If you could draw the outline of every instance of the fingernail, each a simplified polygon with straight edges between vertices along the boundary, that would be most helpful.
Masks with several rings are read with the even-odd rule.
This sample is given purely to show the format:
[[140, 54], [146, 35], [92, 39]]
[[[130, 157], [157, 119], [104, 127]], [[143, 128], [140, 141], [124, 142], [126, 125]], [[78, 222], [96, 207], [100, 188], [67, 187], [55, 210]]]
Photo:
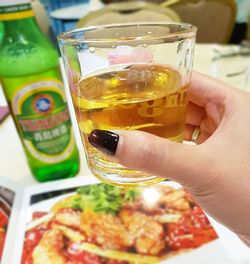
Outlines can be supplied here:
[[103, 130], [94, 130], [89, 134], [88, 139], [89, 143], [98, 149], [105, 153], [109, 155], [114, 155], [116, 152], [117, 147], [119, 139], [119, 135], [115, 133], [109, 131]]

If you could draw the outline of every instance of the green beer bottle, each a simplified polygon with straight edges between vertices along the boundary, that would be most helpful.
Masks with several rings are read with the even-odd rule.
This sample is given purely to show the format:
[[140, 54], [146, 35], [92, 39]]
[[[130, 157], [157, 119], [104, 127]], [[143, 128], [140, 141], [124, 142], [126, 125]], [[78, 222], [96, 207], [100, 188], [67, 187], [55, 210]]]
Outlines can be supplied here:
[[29, 166], [35, 178], [39, 181], [48, 181], [63, 178], [73, 177], [79, 171], [79, 154], [74, 139], [70, 117], [63, 88], [59, 67], [59, 59], [57, 51], [41, 31], [37, 24], [31, 7], [30, 0], [0, 0], [0, 21], [2, 25], [2, 29], [0, 43], [0, 79], [7, 100], [24, 148]]

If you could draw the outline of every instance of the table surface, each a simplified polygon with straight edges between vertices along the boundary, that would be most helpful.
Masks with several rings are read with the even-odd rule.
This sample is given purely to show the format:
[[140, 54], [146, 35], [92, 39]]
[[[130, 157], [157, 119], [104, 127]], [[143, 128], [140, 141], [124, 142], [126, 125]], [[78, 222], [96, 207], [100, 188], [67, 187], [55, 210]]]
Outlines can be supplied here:
[[[1, 163], [0, 177], [6, 178], [24, 186], [37, 184], [31, 174], [25, 159], [25, 156], [13, 122], [10, 116], [0, 125], [0, 144], [1, 148], [0, 153], [0, 165]], [[229, 255], [231, 255], [235, 263], [245, 264], [250, 263], [250, 259], [249, 250], [238, 238], [225, 228], [217, 223], [214, 223], [221, 234], [222, 241], [224, 241], [225, 247]], [[210, 75], [213, 75], [212, 67], [213, 69], [213, 59], [215, 55], [215, 49], [219, 48], [224, 49], [224, 48], [217, 45], [207, 44], [197, 44], [196, 46], [194, 62], [194, 70]], [[81, 168], [77, 177], [91, 174], [87, 166], [83, 148], [81, 142], [78, 131], [76, 121], [72, 115], [73, 124], [77, 143], [81, 158]], [[3, 96], [2, 90], [0, 88], [0, 105], [5, 105], [6, 103]], [[244, 78], [238, 83], [240, 89], [244, 89]], [[69, 102], [69, 107], [72, 114], [72, 105], [70, 100]], [[232, 253], [237, 251], [237, 256]]]

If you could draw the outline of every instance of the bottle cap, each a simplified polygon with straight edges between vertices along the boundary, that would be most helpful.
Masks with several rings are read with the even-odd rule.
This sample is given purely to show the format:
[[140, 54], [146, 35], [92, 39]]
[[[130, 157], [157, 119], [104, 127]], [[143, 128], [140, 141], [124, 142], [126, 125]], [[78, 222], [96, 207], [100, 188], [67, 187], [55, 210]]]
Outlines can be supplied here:
[[31, 1], [29, 0], [10, 0], [12, 1], [6, 0], [1, 0], [0, 3], [0, 20], [13, 20], [27, 18], [34, 16], [34, 14], [31, 7]]
[[0, 7], [5, 6], [11, 6], [15, 5], [13, 6], [19, 5], [26, 4], [31, 2], [31, 0], [1, 0], [0, 3]]

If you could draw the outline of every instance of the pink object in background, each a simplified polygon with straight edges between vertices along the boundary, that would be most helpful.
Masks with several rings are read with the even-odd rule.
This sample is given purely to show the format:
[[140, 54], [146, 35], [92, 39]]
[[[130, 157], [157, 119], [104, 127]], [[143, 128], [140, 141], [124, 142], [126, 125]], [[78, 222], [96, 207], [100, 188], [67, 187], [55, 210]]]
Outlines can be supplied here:
[[7, 116], [9, 113], [9, 108], [6, 106], [0, 106], [0, 123], [4, 121], [4, 120]]
[[115, 49], [110, 52], [108, 58], [110, 65], [116, 64], [135, 63], [147, 63], [152, 62], [153, 58], [153, 54], [147, 49], [143, 47], [134, 47], [122, 45], [121, 46], [117, 46]]

